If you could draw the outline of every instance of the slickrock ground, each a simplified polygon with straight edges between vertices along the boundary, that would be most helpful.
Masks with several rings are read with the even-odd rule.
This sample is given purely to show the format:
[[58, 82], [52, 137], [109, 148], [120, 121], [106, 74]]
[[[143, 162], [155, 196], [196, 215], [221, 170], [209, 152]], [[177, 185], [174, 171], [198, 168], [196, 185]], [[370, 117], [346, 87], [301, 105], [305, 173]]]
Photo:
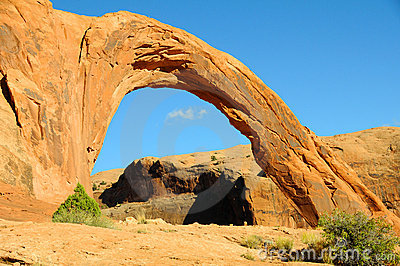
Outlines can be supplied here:
[[[300, 241], [300, 237], [304, 230], [274, 227], [254, 226], [240, 226], [194, 225], [179, 226], [167, 224], [140, 224], [120, 225], [120, 230], [107, 229], [74, 224], [34, 223], [30, 222], [12, 222], [0, 220], [0, 264], [17, 262], [29, 264], [52, 265], [179, 265], [242, 265], [246, 264], [259, 265], [307, 265], [307, 263], [283, 263], [275, 260], [263, 262], [258, 258], [257, 251], [240, 246], [239, 241], [244, 237], [254, 234], [273, 240], [279, 236], [286, 237], [293, 237], [297, 248], [304, 246]], [[239, 256], [247, 252], [253, 253], [257, 261], [250, 261]]]
[[56, 205], [48, 203], [38, 200], [34, 198], [21, 188], [12, 186], [4, 183], [0, 181], [0, 219], [3, 219], [15, 221], [25, 221], [46, 222], [50, 221], [52, 213], [57, 209]]

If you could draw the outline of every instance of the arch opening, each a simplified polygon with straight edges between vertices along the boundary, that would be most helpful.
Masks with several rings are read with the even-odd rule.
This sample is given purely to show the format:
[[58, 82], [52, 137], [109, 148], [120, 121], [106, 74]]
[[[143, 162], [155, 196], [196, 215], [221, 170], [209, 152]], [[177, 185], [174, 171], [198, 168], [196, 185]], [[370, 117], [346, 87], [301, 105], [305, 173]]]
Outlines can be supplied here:
[[[226, 117], [212, 105], [185, 91], [165, 88], [144, 88], [130, 92], [124, 97], [108, 128], [103, 147], [96, 161], [92, 175], [94, 197], [104, 207], [113, 207], [113, 210], [105, 210], [110, 216], [122, 219], [143, 212], [147, 218], [161, 218], [171, 223], [186, 224], [197, 222], [204, 224], [239, 225], [255, 223], [252, 202], [245, 195], [247, 188], [242, 172], [249, 170], [250, 153], [249, 141], [230, 125]], [[235, 154], [241, 151], [247, 147], [247, 155]], [[109, 168], [118, 168], [107, 171], [101, 171]], [[119, 165], [115, 162], [119, 156]], [[108, 161], [114, 159], [114, 164]]]

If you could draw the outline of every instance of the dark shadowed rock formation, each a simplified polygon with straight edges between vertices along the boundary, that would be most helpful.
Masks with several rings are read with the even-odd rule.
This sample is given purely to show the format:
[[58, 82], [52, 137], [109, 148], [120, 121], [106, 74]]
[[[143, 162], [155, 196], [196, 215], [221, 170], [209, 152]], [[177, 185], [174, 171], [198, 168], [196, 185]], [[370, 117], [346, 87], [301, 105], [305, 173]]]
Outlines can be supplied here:
[[0, 123], [8, 127], [0, 132], [0, 162], [4, 167], [1, 177], [2, 181], [26, 187], [36, 198], [55, 203], [63, 201], [79, 181], [90, 190], [90, 173], [100, 151], [109, 123], [123, 97], [131, 91], [145, 87], [168, 87], [188, 91], [213, 104], [226, 115], [232, 125], [249, 138], [256, 161], [311, 225], [316, 225], [319, 215], [336, 207], [352, 212], [358, 210], [378, 216], [384, 215], [400, 232], [400, 220], [387, 209], [380, 199], [362, 184], [356, 173], [311, 131], [302, 126], [286, 104], [252, 72], [240, 62], [231, 56], [215, 49], [189, 33], [143, 16], [126, 12], [107, 14], [101, 17], [88, 17], [55, 10], [48, 0], [0, 0], [0, 76], [2, 93]]
[[108, 216], [119, 219], [139, 214], [143, 212], [147, 218], [161, 218], [170, 223], [187, 224], [195, 222], [206, 223], [243, 225], [245, 221], [247, 224], [278, 225], [293, 227], [304, 227], [308, 225], [277, 187], [265, 174], [255, 161], [252, 155], [250, 145], [240, 145], [235, 147], [219, 151], [203, 152], [159, 158], [153, 157], [146, 157], [135, 161], [121, 174], [120, 169], [97, 173], [91, 178], [97, 184], [102, 182], [106, 187], [113, 178], [114, 182], [111, 188], [95, 191], [95, 195], [101, 203], [113, 208], [102, 211]]

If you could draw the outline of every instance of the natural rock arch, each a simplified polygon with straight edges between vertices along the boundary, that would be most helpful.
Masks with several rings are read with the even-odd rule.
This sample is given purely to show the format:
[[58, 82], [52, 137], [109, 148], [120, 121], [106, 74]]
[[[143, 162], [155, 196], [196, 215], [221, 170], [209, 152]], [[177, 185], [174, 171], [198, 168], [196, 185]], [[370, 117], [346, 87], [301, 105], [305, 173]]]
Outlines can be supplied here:
[[[25, 185], [37, 198], [59, 202], [70, 192], [78, 180], [89, 188], [89, 176], [100, 150], [110, 121], [124, 95], [135, 89], [146, 87], [169, 87], [188, 91], [213, 104], [228, 117], [231, 124], [249, 138], [257, 162], [312, 226], [316, 225], [318, 217], [324, 211], [330, 211], [337, 207], [351, 212], [360, 210], [377, 215], [385, 215], [398, 227], [398, 218], [386, 209], [382, 202], [363, 185], [353, 170], [339, 158], [308, 129], [300, 124], [295, 116], [281, 99], [245, 66], [233, 57], [211, 47], [191, 34], [143, 16], [125, 12], [107, 14], [98, 18], [80, 16], [52, 9], [50, 2], [28, 0], [24, 1], [12, 0], [0, 6], [2, 17], [0, 24], [0, 68], [3, 96], [2, 106], [7, 116], [1, 121], [7, 124], [12, 132], [12, 137], [0, 132], [18, 145], [16, 152], [2, 142], [5, 149], [1, 154], [11, 161], [20, 161], [24, 163], [16, 168], [19, 174], [12, 183]], [[8, 181], [6, 172], [3, 180]], [[11, 117], [16, 120], [11, 124]]]

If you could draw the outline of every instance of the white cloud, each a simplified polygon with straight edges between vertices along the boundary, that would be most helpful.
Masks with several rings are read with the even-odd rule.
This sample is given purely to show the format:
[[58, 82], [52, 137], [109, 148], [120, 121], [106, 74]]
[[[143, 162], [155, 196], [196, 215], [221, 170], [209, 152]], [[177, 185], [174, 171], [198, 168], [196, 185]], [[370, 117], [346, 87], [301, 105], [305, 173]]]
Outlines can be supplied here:
[[202, 119], [205, 114], [207, 114], [207, 111], [204, 109], [202, 109], [198, 111], [193, 110], [193, 109], [194, 108], [190, 107], [186, 109], [182, 108], [168, 113], [166, 119], [166, 120], [175, 118], [179, 118], [192, 120], [197, 119]]
[[198, 113], [197, 118], [198, 116], [198, 120], [199, 119], [203, 118], [204, 115], [208, 113], [207, 112], [205, 109], [201, 109]]

